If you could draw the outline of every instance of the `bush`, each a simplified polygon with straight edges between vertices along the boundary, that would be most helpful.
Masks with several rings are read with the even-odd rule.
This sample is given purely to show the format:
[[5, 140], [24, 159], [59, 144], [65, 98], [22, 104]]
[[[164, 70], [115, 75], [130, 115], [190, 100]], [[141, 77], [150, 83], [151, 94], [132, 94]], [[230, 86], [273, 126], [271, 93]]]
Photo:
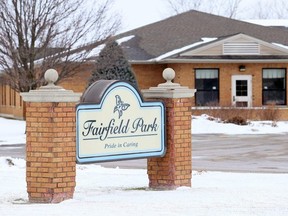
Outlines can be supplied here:
[[228, 119], [223, 122], [228, 123], [230, 123], [238, 125], [246, 125], [248, 124], [247, 120], [240, 116], [235, 116], [233, 117]]
[[272, 103], [270, 104], [262, 110], [262, 119], [264, 120], [279, 121], [277, 120], [281, 119], [281, 115], [278, 108], [277, 108], [275, 104]]

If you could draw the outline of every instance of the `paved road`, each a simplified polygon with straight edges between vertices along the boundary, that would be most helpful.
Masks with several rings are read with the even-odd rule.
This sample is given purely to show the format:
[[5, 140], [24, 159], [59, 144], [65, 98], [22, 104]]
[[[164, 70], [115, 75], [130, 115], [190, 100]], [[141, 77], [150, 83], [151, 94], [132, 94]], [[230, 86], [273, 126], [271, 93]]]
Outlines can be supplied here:
[[[263, 172], [288, 173], [288, 134], [258, 135], [215, 135], [208, 134], [204, 135], [193, 135], [192, 140], [193, 149], [192, 152], [192, 164], [193, 170], [202, 170], [248, 172]], [[132, 168], [146, 168], [147, 159], [142, 159], [138, 160], [123, 161], [100, 163], [102, 166], [109, 167]], [[0, 148], [0, 156], [9, 156], [21, 158], [25, 158], [25, 145], [16, 145], [8, 146], [2, 145]]]
[[194, 140], [192, 142], [193, 146], [192, 157], [192, 165], [195, 170], [211, 170], [228, 171], [263, 172], [288, 173], [288, 134], [278, 135], [232, 135], [200, 135], [194, 136]]
[[9, 156], [15, 158], [20, 158], [25, 159], [25, 145], [23, 144], [16, 144], [12, 145], [0, 145], [0, 157], [5, 156]]

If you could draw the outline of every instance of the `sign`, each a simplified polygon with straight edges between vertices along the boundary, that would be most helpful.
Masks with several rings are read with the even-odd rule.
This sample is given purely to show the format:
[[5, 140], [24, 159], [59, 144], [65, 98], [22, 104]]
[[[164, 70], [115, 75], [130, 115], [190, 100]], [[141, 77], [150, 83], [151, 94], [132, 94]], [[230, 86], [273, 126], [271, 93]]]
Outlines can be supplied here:
[[96, 82], [86, 91], [90, 98], [95, 97], [92, 101], [97, 103], [91, 103], [91, 99], [85, 100], [85, 93], [84, 96], [84, 103], [78, 104], [76, 112], [76, 121], [77, 125], [76, 142], [77, 163], [87, 163], [131, 159], [164, 156], [166, 148], [165, 141], [165, 109], [162, 102], [144, 102], [140, 94], [133, 86], [128, 83], [120, 81], [106, 81], [102, 80]]

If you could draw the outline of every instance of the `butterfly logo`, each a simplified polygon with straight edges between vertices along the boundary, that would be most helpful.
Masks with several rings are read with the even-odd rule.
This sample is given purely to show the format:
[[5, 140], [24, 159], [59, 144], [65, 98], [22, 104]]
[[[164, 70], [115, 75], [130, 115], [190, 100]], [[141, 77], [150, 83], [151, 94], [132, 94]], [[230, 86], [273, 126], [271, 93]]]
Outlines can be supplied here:
[[120, 96], [119, 95], [115, 95], [116, 101], [116, 106], [114, 108], [114, 112], [113, 112], [114, 114], [117, 110], [118, 112], [119, 120], [120, 118], [123, 114], [123, 111], [127, 110], [130, 105], [131, 104], [125, 103], [122, 101]]

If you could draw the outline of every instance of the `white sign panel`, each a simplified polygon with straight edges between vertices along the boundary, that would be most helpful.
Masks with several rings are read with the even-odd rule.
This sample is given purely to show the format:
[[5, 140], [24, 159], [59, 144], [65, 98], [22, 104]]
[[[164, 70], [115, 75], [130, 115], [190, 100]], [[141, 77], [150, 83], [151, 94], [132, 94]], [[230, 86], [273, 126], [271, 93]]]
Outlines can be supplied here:
[[118, 160], [141, 158], [161, 156], [165, 155], [165, 109], [162, 102], [144, 102], [138, 91], [132, 86], [125, 82], [112, 82], [105, 91], [100, 90], [101, 98], [99, 104], [91, 104], [83, 103], [77, 106], [76, 120], [77, 122], [77, 163], [90, 163], [94, 162]]

